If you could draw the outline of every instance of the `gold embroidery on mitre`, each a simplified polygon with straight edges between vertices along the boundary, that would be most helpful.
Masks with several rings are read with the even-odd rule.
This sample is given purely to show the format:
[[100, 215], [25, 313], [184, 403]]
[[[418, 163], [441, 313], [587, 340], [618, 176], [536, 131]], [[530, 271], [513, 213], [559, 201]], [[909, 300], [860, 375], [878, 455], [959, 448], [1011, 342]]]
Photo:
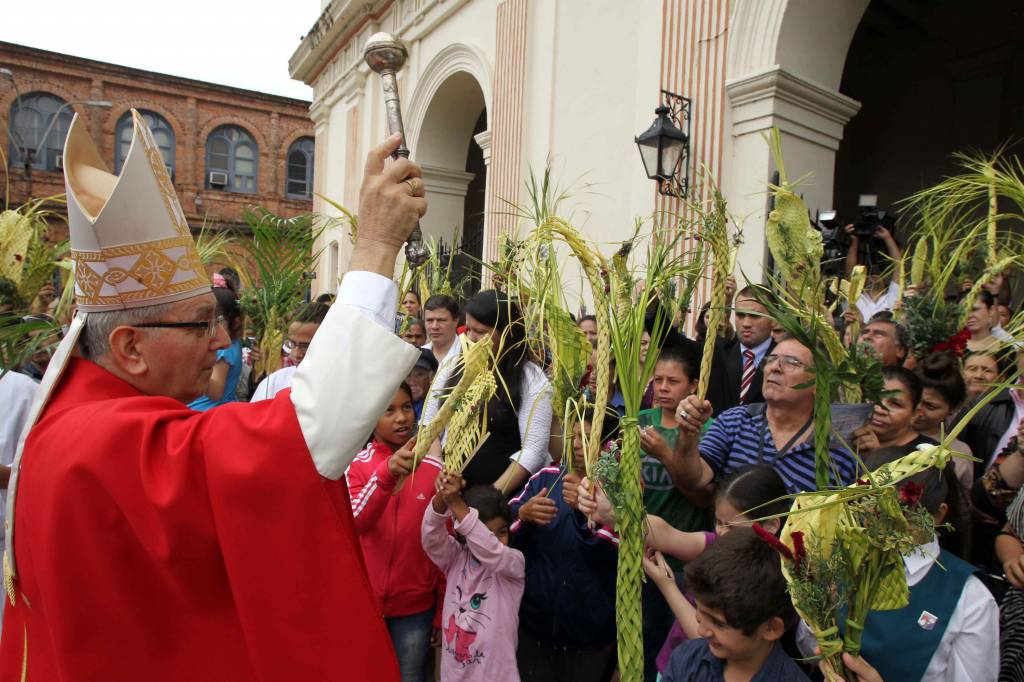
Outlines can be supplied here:
[[[71, 255], [76, 262], [77, 303], [85, 305], [114, 305], [160, 298], [209, 286], [209, 281], [191, 235], [135, 244], [129, 244], [104, 248], [100, 251], [72, 251]], [[101, 295], [103, 283], [119, 288], [128, 281], [137, 282], [139, 290], [129, 291], [119, 291], [114, 295]], [[136, 256], [129, 268], [110, 264], [112, 259]], [[107, 266], [101, 276], [88, 263], [103, 263]], [[183, 250], [184, 254], [172, 255], [172, 251], [179, 252]], [[171, 284], [182, 277], [188, 277], [183, 281]]]
[[129, 279], [130, 275], [127, 271], [119, 267], [111, 267], [104, 273], [103, 282], [115, 286], [120, 284]]
[[162, 155], [148, 127], [137, 111], [132, 110], [136, 128], [141, 138], [146, 158], [156, 180], [166, 211], [172, 222], [177, 234], [191, 237], [187, 222], [179, 203]]
[[176, 270], [176, 262], [159, 250], [151, 249], [140, 255], [136, 262], [128, 272], [133, 277], [154, 293], [158, 294], [166, 289], [167, 285], [172, 281]]
[[79, 261], [75, 263], [75, 282], [79, 291], [76, 294], [76, 298], [79, 298], [81, 302], [88, 302], [99, 295], [102, 284], [102, 279], [98, 273], [84, 261]]
[[176, 237], [140, 243], [134, 243], [103, 248], [99, 251], [83, 251], [71, 250], [71, 256], [75, 261], [106, 261], [113, 258], [136, 255], [152, 250], [165, 251], [174, 248], [182, 248], [189, 252], [195, 252], [194, 242], [191, 235], [181, 237]]
[[[96, 306], [117, 305], [134, 302], [152, 300], [158, 297], [154, 292], [147, 289], [141, 289], [137, 291], [125, 292], [107, 296], [96, 296], [89, 301], [79, 296], [77, 301], [79, 305], [92, 305]], [[193, 291], [204, 285], [209, 286], [208, 280], [195, 278], [188, 281], [168, 286], [160, 293], [159, 297], [168, 296], [179, 293]]]

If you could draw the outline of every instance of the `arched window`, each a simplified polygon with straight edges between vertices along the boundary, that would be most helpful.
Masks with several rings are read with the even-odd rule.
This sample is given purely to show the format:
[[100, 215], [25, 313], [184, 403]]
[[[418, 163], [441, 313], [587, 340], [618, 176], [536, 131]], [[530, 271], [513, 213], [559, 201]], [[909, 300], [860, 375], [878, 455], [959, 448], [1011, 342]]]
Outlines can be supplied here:
[[305, 137], [297, 140], [290, 146], [287, 156], [287, 172], [286, 195], [290, 197], [303, 198], [310, 198], [312, 194], [314, 151], [314, 138]]
[[255, 193], [257, 189], [258, 147], [250, 134], [239, 126], [225, 125], [217, 128], [209, 135], [206, 145], [206, 187], [241, 193]]
[[62, 167], [62, 156], [64, 144], [74, 113], [68, 103], [56, 96], [47, 93], [35, 92], [16, 99], [11, 107], [9, 120], [10, 124], [9, 158], [12, 167], [23, 166], [25, 162], [24, 155], [29, 158], [33, 168], [42, 170], [57, 171]]
[[[168, 121], [158, 114], [147, 110], [138, 110], [150, 129], [173, 181], [174, 176], [175, 160], [175, 134]], [[133, 128], [131, 112], [123, 114], [116, 125], [115, 164], [115, 173], [119, 174], [130, 147], [133, 136]]]

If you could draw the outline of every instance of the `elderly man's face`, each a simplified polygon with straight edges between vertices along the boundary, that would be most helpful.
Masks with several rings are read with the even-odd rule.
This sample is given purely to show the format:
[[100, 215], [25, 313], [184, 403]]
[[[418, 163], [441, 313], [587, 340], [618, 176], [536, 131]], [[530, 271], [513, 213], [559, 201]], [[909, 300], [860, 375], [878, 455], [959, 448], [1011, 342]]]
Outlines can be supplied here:
[[770, 354], [764, 358], [762, 365], [764, 374], [763, 393], [766, 403], [790, 403], [810, 400], [813, 396], [813, 386], [796, 388], [814, 379], [812, 373], [808, 371], [812, 366], [812, 357], [809, 349], [793, 339], [786, 339], [776, 345]]
[[[135, 328], [140, 334], [134, 346], [142, 362], [133, 382], [136, 388], [148, 395], [165, 395], [186, 403], [206, 393], [218, 350], [230, 346], [230, 339], [225, 325], [220, 324], [211, 339], [206, 329], [176, 328]], [[212, 293], [176, 302], [160, 321], [165, 322], [207, 322], [216, 315], [216, 300]]]
[[896, 365], [901, 365], [907, 352], [897, 344], [895, 325], [891, 322], [877, 321], [868, 324], [863, 330], [859, 338], [860, 343], [866, 343], [873, 347], [876, 357], [883, 366]]

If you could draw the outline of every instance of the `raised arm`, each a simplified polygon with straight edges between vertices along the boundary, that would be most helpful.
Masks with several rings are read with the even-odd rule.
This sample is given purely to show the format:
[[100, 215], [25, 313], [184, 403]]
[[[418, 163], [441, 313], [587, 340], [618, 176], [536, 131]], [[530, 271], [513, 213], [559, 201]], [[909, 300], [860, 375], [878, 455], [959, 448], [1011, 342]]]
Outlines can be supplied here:
[[[525, 579], [525, 559], [522, 552], [502, 544], [484, 523], [480, 522], [476, 509], [467, 507], [465, 515], [455, 523], [454, 530], [465, 539], [466, 544], [473, 556], [485, 567], [496, 574], [515, 579]], [[457, 513], [453, 508], [453, 513]]]
[[[891, 261], [898, 264], [902, 257], [902, 251], [889, 230], [885, 228], [879, 228], [877, 235], [883, 242], [888, 256]], [[895, 281], [897, 277], [898, 268], [893, 268], [891, 280]]]
[[357, 453], [398, 386], [419, 357], [418, 351], [392, 332], [398, 289], [391, 279], [399, 249], [426, 208], [425, 199], [412, 196], [405, 179], [422, 175], [418, 166], [402, 158], [385, 167], [385, 161], [401, 140], [395, 136], [369, 152], [360, 197], [360, 229], [349, 270], [341, 285], [337, 299], [314, 338], [303, 361], [295, 372], [291, 398], [306, 443], [318, 472], [325, 477], [337, 481]]
[[699, 446], [701, 429], [711, 416], [712, 410], [710, 402], [706, 401], [701, 402], [694, 394], [683, 399], [676, 411], [676, 418], [680, 425], [680, 433], [675, 445], [674, 454], [677, 461], [672, 471], [675, 484], [693, 501], [700, 500], [705, 507], [709, 504], [715, 490], [714, 471], [701, 455]]
[[680, 531], [658, 516], [648, 515], [647, 522], [648, 531], [645, 540], [645, 546], [671, 556], [683, 562], [689, 562], [695, 560], [707, 547], [707, 536], [704, 531], [692, 532]]

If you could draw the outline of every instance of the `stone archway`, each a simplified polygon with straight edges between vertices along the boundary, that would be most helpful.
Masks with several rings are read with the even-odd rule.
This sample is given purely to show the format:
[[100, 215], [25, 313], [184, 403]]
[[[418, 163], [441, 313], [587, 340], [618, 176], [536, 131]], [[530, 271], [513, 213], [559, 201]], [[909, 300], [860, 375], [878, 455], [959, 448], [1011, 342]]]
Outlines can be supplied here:
[[774, 125], [782, 132], [787, 168], [794, 177], [813, 170], [814, 177], [799, 188], [810, 210], [831, 208], [836, 151], [843, 136], [844, 127], [860, 108], [859, 102], [838, 92], [848, 49], [870, 0], [847, 0], [841, 3], [828, 3], [815, 0], [738, 0], [733, 10], [730, 27], [726, 88], [731, 107], [726, 113], [726, 124], [731, 133], [727, 141], [724, 165], [725, 191], [734, 214], [747, 217], [737, 268], [746, 273], [759, 273], [767, 260], [763, 232], [766, 210], [765, 187], [775, 169], [762, 135]]
[[[420, 224], [425, 236], [443, 239], [446, 244], [457, 247], [467, 243], [483, 244], [484, 222], [467, 215], [467, 194], [471, 185], [486, 188], [486, 163], [489, 159], [486, 130], [481, 131], [481, 121], [485, 125], [488, 111], [485, 93], [476, 77], [468, 71], [452, 69], [441, 82], [424, 79], [414, 98], [418, 106], [411, 108], [410, 134], [414, 159], [422, 166], [430, 209]], [[429, 101], [420, 94], [429, 86]], [[484, 163], [479, 164], [481, 153]]]

